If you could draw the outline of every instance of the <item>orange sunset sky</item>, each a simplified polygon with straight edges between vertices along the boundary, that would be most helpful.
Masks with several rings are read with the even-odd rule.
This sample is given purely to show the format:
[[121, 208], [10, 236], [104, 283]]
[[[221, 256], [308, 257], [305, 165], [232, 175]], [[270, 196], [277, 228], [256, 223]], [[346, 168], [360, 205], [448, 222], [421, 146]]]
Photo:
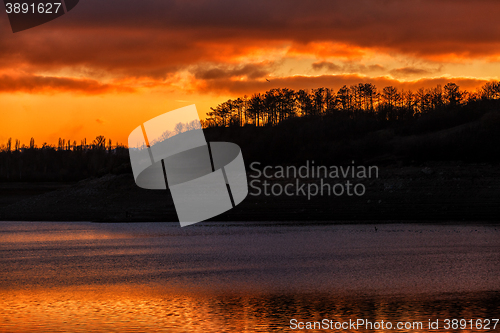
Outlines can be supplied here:
[[39, 147], [44, 141], [54, 145], [59, 137], [78, 141], [102, 135], [125, 144], [129, 133], [142, 122], [168, 111], [194, 103], [201, 115], [225, 100], [280, 87], [293, 89], [327, 87], [337, 90], [343, 85], [371, 82], [379, 88], [390, 85], [406, 89], [416, 89], [455, 81], [462, 89], [473, 90], [489, 80], [498, 80], [500, 75], [500, 3], [496, 0], [418, 0], [406, 1], [384, 0], [319, 1], [221, 0], [82, 0], [71, 12], [47, 24], [17, 33], [12, 33], [4, 7], [0, 5], [0, 144], [4, 144], [10, 136], [27, 145], [32, 136]]

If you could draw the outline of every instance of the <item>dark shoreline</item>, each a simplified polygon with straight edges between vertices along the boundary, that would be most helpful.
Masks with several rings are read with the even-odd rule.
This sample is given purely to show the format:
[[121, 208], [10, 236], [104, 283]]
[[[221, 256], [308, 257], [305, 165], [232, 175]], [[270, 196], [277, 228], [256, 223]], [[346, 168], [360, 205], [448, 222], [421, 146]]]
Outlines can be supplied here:
[[[229, 211], [213, 218], [209, 221], [309, 221], [317, 221], [361, 223], [379, 223], [413, 221], [498, 222], [500, 215], [500, 171], [497, 166], [486, 164], [467, 164], [459, 162], [436, 162], [415, 166], [380, 166], [380, 178], [359, 180], [366, 188], [366, 194], [360, 197], [338, 196], [314, 196], [309, 200], [302, 196], [254, 196], [249, 194], [241, 204]], [[136, 186], [130, 174], [118, 175], [108, 175], [71, 184], [65, 183], [42, 184], [38, 183], [0, 183], [0, 221], [83, 221], [106, 222], [142, 222], [179, 221], [169, 191], [144, 190]], [[286, 184], [297, 181], [294, 179], [266, 179], [272, 183]], [[318, 179], [300, 179], [301, 182], [314, 182]], [[332, 184], [341, 180], [323, 179]]]

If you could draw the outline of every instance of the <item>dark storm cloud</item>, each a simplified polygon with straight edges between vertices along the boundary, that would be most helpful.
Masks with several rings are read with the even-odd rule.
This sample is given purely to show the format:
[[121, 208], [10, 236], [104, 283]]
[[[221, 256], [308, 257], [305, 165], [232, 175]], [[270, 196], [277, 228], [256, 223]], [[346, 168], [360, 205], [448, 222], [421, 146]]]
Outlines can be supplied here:
[[[352, 49], [367, 48], [376, 52], [401, 53], [418, 57], [425, 57], [446, 63], [458, 59], [488, 56], [497, 57], [500, 53], [500, 25], [498, 19], [500, 12], [498, 1], [432, 0], [407, 1], [391, 0], [358, 0], [348, 1], [330, 0], [302, 1], [296, 0], [280, 1], [258, 0], [247, 1], [211, 0], [105, 0], [85, 0], [69, 13], [56, 20], [35, 28], [15, 34], [11, 33], [6, 14], [0, 15], [0, 70], [18, 69], [28, 73], [69, 69], [90, 69], [86, 72], [102, 72], [117, 78], [149, 78], [161, 81], [180, 70], [206, 63], [217, 63], [222, 65], [216, 68], [200, 68], [193, 73], [200, 79], [210, 79], [212, 84], [234, 76], [243, 75], [250, 80], [267, 75], [267, 69], [238, 68], [240, 57], [252, 57], [256, 50], [265, 51], [285, 45], [295, 45], [295, 49], [306, 53], [312, 43], [340, 43]], [[322, 62], [315, 64], [316, 68], [326, 68], [333, 72], [366, 73], [375, 72], [378, 68], [358, 67]], [[397, 69], [394, 74], [416, 75], [404, 69]], [[348, 48], [344, 55], [349, 59]]]
[[130, 70], [139, 73], [147, 74], [159, 67], [165, 72], [174, 71], [177, 65], [181, 65], [202, 59], [208, 61], [216, 55], [222, 58], [215, 48], [229, 45], [233, 54], [238, 53], [236, 47], [265, 47], [268, 42], [288, 41], [296, 43], [323, 42], [340, 42], [355, 46], [380, 48], [420, 55], [444, 56], [451, 53], [466, 56], [497, 54], [500, 50], [500, 26], [497, 22], [500, 15], [500, 7], [497, 1], [440, 1], [432, 0], [410, 1], [375, 1], [367, 0], [345, 1], [271, 1], [267, 0], [239, 1], [216, 0], [208, 1], [188, 0], [176, 1], [154, 0], [135, 1], [119, 0], [87, 0], [65, 16], [37, 28], [13, 35], [9, 29], [6, 15], [0, 15], [0, 59], [12, 62], [14, 53], [18, 61], [48, 65], [71, 65], [77, 63], [89, 63], [97, 66]]

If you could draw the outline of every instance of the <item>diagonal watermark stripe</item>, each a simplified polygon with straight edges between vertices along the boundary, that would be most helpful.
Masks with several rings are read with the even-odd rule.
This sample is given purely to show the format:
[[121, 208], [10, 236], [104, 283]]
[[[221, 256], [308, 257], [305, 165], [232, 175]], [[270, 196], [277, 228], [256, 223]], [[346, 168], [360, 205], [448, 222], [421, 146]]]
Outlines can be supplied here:
[[225, 142], [213, 142], [208, 144], [205, 139], [195, 105], [186, 107], [169, 112], [154, 118], [142, 124], [132, 131], [129, 137], [129, 147], [131, 163], [136, 183], [140, 187], [148, 189], [164, 189], [168, 187], [171, 192], [176, 211], [182, 227], [205, 220], [218, 215], [234, 207], [243, 201], [248, 194], [248, 190], [245, 166], [240, 148], [236, 144]]

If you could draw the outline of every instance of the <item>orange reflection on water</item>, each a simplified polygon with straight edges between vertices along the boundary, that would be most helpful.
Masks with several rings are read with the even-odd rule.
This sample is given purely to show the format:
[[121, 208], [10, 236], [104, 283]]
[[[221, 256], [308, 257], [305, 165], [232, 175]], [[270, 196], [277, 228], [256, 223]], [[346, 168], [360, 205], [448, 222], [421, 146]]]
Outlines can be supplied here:
[[[98, 286], [68, 287], [53, 289], [47, 289], [4, 291], [0, 293], [3, 317], [1, 321], [2, 330], [10, 332], [37, 332], [41, 331], [64, 332], [98, 332], [102, 331], [131, 332], [146, 332], [150, 331], [165, 332], [171, 332], [182, 327], [191, 326], [195, 317], [204, 316], [203, 309], [187, 297], [159, 294], [148, 288], [129, 285], [119, 286]], [[197, 326], [207, 328], [207, 323], [200, 321]]]
[[[34, 223], [30, 224], [26, 223], [20, 226], [16, 224], [11, 225], [3, 222], [1, 226], [2, 233], [0, 233], [0, 245], [4, 246], [13, 245], [13, 246], [21, 244], [33, 243], [37, 244], [47, 242], [93, 241], [115, 239], [130, 238], [130, 235], [114, 232], [110, 232], [106, 230], [94, 229], [88, 227], [89, 223], [80, 223], [81, 227], [77, 223], [66, 227], [65, 223], [60, 223], [53, 222], [44, 224]], [[54, 230], [54, 224], [58, 229]], [[15, 231], [13, 232], [6, 232], [8, 231]]]
[[[408, 322], [421, 321], [424, 329], [416, 329], [411, 332], [427, 332], [428, 320], [451, 318], [491, 318], [495, 316], [493, 304], [498, 304], [499, 294], [468, 295], [414, 296], [362, 296], [323, 294], [279, 294], [275, 293], [237, 294], [227, 294], [178, 290], [168, 290], [163, 287], [127, 284], [108, 286], [79, 286], [48, 289], [18, 290], [0, 290], [0, 331], [5, 332], [189, 332], [248, 332], [297, 331], [290, 328], [290, 320], [294, 318], [303, 322], [327, 319], [340, 322], [361, 319], [373, 321]], [[302, 330], [306, 332], [324, 332], [324, 330]], [[465, 329], [465, 332], [486, 331]], [[361, 329], [344, 331], [366, 331]], [[448, 332], [442, 328], [440, 332]]]

